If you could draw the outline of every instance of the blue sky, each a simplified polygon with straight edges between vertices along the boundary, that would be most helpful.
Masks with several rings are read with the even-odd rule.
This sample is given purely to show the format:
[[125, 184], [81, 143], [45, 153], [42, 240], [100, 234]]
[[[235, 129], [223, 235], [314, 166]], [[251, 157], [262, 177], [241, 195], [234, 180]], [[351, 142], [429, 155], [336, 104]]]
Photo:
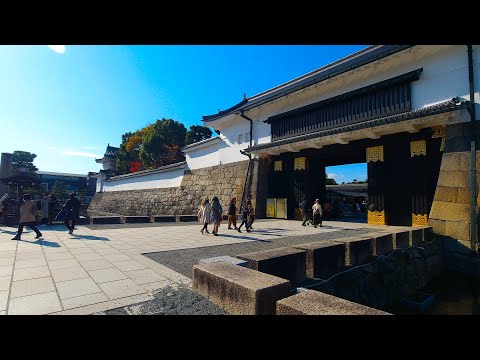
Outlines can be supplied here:
[[[136, 130], [164, 117], [183, 122], [188, 129], [190, 125], [201, 124], [202, 115], [209, 115], [240, 102], [245, 92], [249, 97], [306, 73], [366, 47], [362, 45], [345, 46], [323, 45], [302, 46], [298, 45], [244, 45], [180, 46], [172, 45], [142, 46], [37, 46], [0, 46], [0, 152], [27, 151], [37, 154], [34, 164], [42, 171], [49, 171], [85, 174], [89, 171], [98, 171], [101, 167], [93, 160], [102, 156], [108, 143], [118, 147], [123, 133]], [[331, 172], [339, 182], [366, 178], [366, 165], [333, 168]]]

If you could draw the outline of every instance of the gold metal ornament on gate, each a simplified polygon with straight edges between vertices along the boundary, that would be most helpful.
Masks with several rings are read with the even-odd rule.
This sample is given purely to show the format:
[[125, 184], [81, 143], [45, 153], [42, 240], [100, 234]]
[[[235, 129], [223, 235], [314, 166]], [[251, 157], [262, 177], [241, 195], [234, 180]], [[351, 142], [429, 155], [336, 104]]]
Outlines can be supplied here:
[[375, 146], [373, 147], [367, 147], [366, 150], [366, 157], [367, 163], [379, 161], [382, 162], [384, 161], [383, 146]]
[[368, 214], [368, 224], [377, 225], [386, 225], [385, 216], [385, 212], [383, 211], [370, 211], [369, 209]]
[[424, 226], [428, 225], [428, 214], [416, 214], [412, 213], [412, 226]]
[[294, 159], [294, 171], [301, 170], [306, 170], [306, 158], [304, 157], [298, 157]]
[[426, 141], [424, 140], [420, 140], [416, 141], [411, 141], [410, 143], [411, 157], [423, 155], [426, 156]]

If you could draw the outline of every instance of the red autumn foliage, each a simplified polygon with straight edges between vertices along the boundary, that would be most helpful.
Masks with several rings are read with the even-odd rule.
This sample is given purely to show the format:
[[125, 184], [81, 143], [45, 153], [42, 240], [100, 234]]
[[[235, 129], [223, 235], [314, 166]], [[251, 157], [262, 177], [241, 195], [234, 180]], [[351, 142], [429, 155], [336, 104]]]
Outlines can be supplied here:
[[130, 173], [132, 173], [140, 171], [142, 169], [142, 165], [140, 161], [136, 161], [134, 162], [130, 162], [129, 165], [130, 165], [129, 169]]

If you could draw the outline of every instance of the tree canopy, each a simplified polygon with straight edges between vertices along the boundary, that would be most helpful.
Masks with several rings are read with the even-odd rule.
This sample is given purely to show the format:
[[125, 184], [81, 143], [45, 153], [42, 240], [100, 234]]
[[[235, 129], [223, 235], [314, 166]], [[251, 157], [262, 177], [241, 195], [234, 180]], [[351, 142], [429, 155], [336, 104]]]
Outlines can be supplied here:
[[31, 174], [35, 174], [38, 168], [32, 164], [37, 155], [29, 152], [23, 151], [14, 151], [12, 154], [12, 174], [18, 174], [23, 167], [26, 171]]
[[185, 145], [186, 129], [182, 123], [169, 119], [162, 118], [162, 120], [157, 120], [145, 134], [139, 154], [139, 158], [145, 168], [151, 169], [170, 164], [184, 160], [183, 154], [180, 149]]
[[338, 185], [334, 178], [328, 178], [328, 176], [329, 175], [325, 174], [325, 184], [328, 185]]
[[193, 143], [197, 142], [211, 138], [212, 134], [212, 132], [208, 127], [197, 125], [191, 125], [189, 131], [187, 131], [185, 139], [185, 145], [189, 145]]

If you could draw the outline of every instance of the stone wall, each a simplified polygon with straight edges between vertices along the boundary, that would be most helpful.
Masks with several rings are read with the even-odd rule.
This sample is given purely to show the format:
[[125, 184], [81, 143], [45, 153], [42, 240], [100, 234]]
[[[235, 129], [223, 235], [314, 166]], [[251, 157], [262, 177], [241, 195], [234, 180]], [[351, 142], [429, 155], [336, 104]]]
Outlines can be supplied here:
[[[457, 246], [460, 248], [470, 249], [471, 245], [470, 240], [470, 135], [469, 123], [448, 126], [446, 129], [445, 148], [442, 158], [439, 176], [433, 203], [429, 216], [429, 225], [432, 226], [435, 233], [452, 237], [458, 241]], [[480, 181], [480, 151], [476, 151], [476, 158], [477, 194]], [[480, 199], [477, 196], [476, 203], [477, 210], [480, 203]], [[478, 239], [475, 248], [478, 249]]]
[[317, 285], [314, 289], [351, 301], [379, 309], [388, 310], [401, 300], [414, 292], [427, 286], [434, 278], [438, 278], [443, 270], [442, 243], [439, 238], [434, 241], [405, 249], [399, 249], [387, 256], [380, 256], [374, 262], [353, 268], [335, 275], [321, 284]]
[[180, 187], [122, 191], [96, 193], [88, 209], [89, 216], [137, 215], [196, 215], [200, 204], [203, 198], [207, 197], [211, 200], [214, 195], [218, 197], [223, 209], [223, 214], [227, 213], [229, 201], [233, 196], [238, 199], [237, 206], [239, 206], [243, 191], [249, 160], [240, 162], [187, 171], [185, 173]]

